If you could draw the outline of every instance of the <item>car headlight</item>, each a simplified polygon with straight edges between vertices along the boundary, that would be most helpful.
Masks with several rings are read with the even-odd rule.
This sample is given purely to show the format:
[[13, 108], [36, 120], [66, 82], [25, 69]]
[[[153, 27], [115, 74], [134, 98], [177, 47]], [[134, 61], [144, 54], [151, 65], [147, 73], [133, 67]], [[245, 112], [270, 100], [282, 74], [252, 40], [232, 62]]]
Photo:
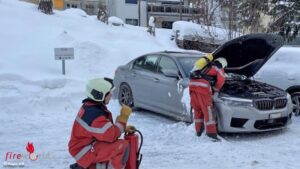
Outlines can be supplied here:
[[253, 108], [253, 100], [248, 99], [244, 99], [231, 97], [222, 97], [220, 98], [223, 102], [224, 103], [228, 105], [235, 106], [252, 106]]

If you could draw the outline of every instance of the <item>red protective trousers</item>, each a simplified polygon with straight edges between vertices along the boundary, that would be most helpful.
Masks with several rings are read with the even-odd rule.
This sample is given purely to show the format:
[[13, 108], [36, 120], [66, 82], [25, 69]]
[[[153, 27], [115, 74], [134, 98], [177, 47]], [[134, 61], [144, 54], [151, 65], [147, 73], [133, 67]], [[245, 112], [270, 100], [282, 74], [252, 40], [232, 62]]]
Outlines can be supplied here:
[[96, 154], [95, 163], [88, 168], [90, 169], [120, 169], [124, 167], [128, 157], [129, 149], [129, 145], [127, 141], [125, 140], [118, 140], [117, 142], [111, 143], [98, 142], [94, 145], [94, 149]]
[[[207, 134], [216, 134], [217, 132], [215, 117], [213, 114], [212, 110], [213, 102], [212, 97], [213, 95], [212, 90], [213, 87], [215, 91], [219, 91], [223, 85], [225, 81], [224, 70], [218, 68], [214, 66], [213, 66], [207, 71], [207, 75], [214, 76], [216, 77], [216, 82], [214, 86], [212, 87], [208, 81], [202, 78], [198, 79], [191, 79], [189, 85], [191, 101], [191, 105], [194, 110], [194, 118], [196, 134], [201, 136], [201, 134], [205, 127]], [[205, 122], [205, 126], [204, 125]]]

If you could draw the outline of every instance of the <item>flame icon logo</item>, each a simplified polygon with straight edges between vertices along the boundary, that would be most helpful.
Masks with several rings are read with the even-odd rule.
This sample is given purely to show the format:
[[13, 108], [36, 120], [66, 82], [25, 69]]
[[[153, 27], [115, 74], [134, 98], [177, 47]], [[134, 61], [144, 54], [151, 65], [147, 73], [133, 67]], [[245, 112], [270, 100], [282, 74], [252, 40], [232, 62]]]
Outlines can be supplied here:
[[34, 148], [33, 143], [28, 142], [27, 147], [26, 145], [26, 149], [29, 153], [29, 159], [33, 161], [37, 160], [38, 158], [38, 154], [37, 156], [34, 152]]

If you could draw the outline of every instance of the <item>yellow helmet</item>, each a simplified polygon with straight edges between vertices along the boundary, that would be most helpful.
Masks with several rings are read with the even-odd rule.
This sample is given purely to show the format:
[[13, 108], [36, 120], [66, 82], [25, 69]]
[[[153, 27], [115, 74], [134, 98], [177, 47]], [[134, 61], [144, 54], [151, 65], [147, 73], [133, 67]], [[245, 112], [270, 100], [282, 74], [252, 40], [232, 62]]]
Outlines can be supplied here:
[[88, 82], [86, 86], [86, 93], [87, 97], [95, 101], [99, 102], [104, 101], [105, 96], [114, 89], [113, 80], [108, 78], [96, 78], [98, 79], [93, 79]]
[[210, 53], [209, 52], [206, 56], [201, 58], [197, 60], [194, 66], [193, 70], [202, 70], [209, 62], [213, 60], [213, 55]]

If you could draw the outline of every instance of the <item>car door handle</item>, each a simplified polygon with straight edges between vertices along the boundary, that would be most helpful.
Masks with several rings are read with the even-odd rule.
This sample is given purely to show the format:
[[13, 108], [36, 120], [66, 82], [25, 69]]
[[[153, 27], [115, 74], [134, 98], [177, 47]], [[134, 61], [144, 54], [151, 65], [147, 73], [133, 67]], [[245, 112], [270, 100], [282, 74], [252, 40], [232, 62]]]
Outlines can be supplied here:
[[157, 78], [153, 78], [155, 79], [153, 81], [157, 83], [157, 82], [161, 81]]

